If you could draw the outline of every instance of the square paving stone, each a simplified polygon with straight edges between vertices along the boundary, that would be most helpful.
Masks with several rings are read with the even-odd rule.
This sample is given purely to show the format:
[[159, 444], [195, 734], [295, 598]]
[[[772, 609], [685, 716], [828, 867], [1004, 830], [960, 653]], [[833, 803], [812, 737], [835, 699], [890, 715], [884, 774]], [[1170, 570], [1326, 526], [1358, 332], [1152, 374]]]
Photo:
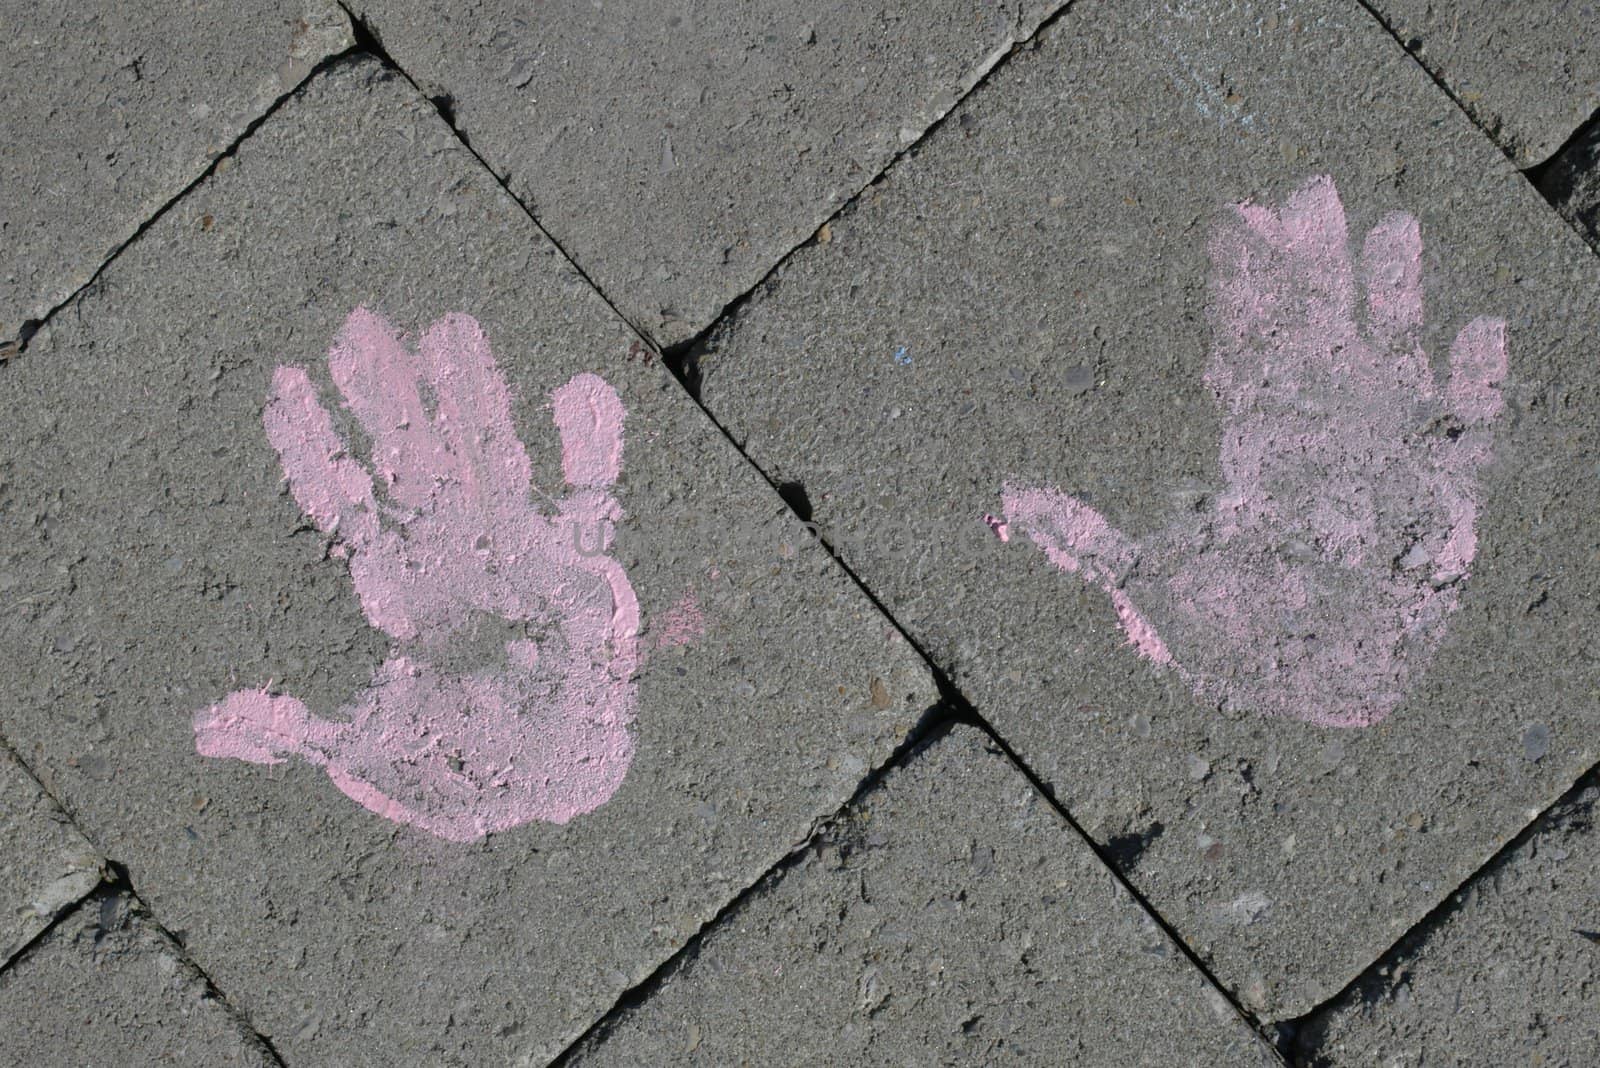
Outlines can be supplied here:
[[0, 277], [0, 342], [16, 341], [26, 321], [39, 319], [89, 280], [113, 252], [158, 210], [186, 187], [254, 121], [323, 59], [353, 44], [349, 19], [332, 0], [277, 0], [262, 4], [153, 0], [139, 5], [135, 17], [126, 4], [102, 0], [67, 5], [8, 0], [0, 4], [0, 49], [7, 77], [0, 93], [0, 138], [8, 147], [0, 172], [6, 195], [0, 218], [7, 263]]
[[1529, 3], [1505, 3], [1492, 0], [1455, 0], [1443, 4], [1430, 0], [1373, 0], [1372, 5], [1429, 70], [1444, 82], [1523, 168], [1549, 158], [1600, 105], [1600, 6], [1590, 0], [1541, 0]]
[[1600, 789], [1591, 784], [1546, 813], [1531, 836], [1476, 877], [1454, 899], [1447, 914], [1408, 944], [1376, 974], [1362, 981], [1316, 1022], [1306, 1039], [1312, 1063], [1320, 1066], [1461, 1064], [1579, 1066], [1592, 1063], [1600, 1046], [1600, 838], [1594, 824]]
[[682, 0], [529, 5], [496, 0], [464, 12], [443, 0], [361, 0], [351, 6], [408, 74], [445, 102], [457, 127], [624, 314], [664, 346], [697, 334], [915, 139], [1017, 42], [1026, 39], [1062, 0], [954, 0], [808, 4]]
[[[690, 361], [708, 408], [773, 480], [792, 483], [844, 560], [1245, 1002], [1269, 1019], [1300, 1015], [1337, 991], [1600, 758], [1595, 664], [1597, 376], [1592, 355], [1600, 293], [1593, 255], [1366, 13], [1291, 3], [1180, 5], [1168, 12], [1086, 2], [1003, 69], [834, 225], [831, 243], [801, 250]], [[1372, 284], [1352, 280], [1365, 256]]]
[[0, 745], [0, 880], [0, 968], [49, 925], [57, 915], [79, 903], [102, 880], [102, 861], [89, 843], [8, 749]]
[[0, 555], [9, 594], [0, 636], [16, 660], [0, 682], [0, 727], [108, 856], [126, 864], [141, 895], [291, 1064], [475, 1064], [550, 1057], [841, 805], [937, 700], [923, 663], [785, 510], [781, 502], [406, 82], [372, 59], [348, 59], [320, 74], [168, 215], [149, 229], [0, 376], [9, 414], [0, 433], [0, 509], [15, 532]]
[[893, 770], [813, 847], [725, 917], [640, 1005], [624, 1011], [578, 1049], [570, 1063], [583, 1065], [752, 1064], [774, 1065], [1087, 1064], [1282, 1064], [1021, 774], [973, 728], [959, 727]]
[[132, 897], [109, 890], [85, 900], [0, 975], [0, 1060], [7, 1064], [37, 1068], [77, 1068], [110, 1064], [220, 1066], [268, 1067], [281, 1064], [213, 993], [171, 938], [154, 925]]

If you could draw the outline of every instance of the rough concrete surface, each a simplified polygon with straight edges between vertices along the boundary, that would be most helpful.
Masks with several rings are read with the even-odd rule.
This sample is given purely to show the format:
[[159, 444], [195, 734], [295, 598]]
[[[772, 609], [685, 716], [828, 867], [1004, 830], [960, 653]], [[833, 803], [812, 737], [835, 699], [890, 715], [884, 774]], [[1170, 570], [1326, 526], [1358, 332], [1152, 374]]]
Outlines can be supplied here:
[[459, 130], [629, 319], [665, 346], [699, 332], [952, 105], [1014, 42], [1025, 39], [1061, 0], [875, 0], [869, 3], [694, 2], [539, 4], [491, 2], [463, 10], [446, 0], [363, 0], [351, 5], [403, 69], [446, 103]]
[[1589, 0], [1536, 0], [1511, 4], [1496, 0], [1370, 0], [1372, 6], [1420, 61], [1449, 88], [1522, 168], [1548, 159], [1589, 116], [1600, 109], [1600, 6]]
[[221, 1003], [168, 935], [155, 926], [134, 898], [108, 889], [82, 903], [0, 975], [0, 1062], [31, 1068], [77, 1068], [107, 1065], [255, 1066], [259, 1068], [280, 1064], [256, 1037], [243, 1028], [231, 1010]]
[[951, 1065], [955, 1064], [1238, 1065], [1281, 1063], [1016, 769], [973, 728], [957, 727], [892, 771], [803, 855], [741, 904], [639, 1006], [625, 1010], [578, 1050], [571, 1063], [587, 1065]]
[[[14, 661], [0, 677], [0, 729], [130, 879], [199, 965], [292, 1064], [537, 1063], [553, 1055], [842, 804], [937, 699], [921, 662], [805, 532], [772, 524], [784, 506], [405, 81], [368, 58], [327, 67], [130, 247], [0, 375], [8, 417], [0, 426], [0, 510], [14, 534], [0, 551], [8, 599], [0, 637]], [[643, 618], [630, 769], [609, 801], [562, 824], [537, 821], [466, 843], [403, 825], [400, 813], [286, 716], [260, 738], [293, 758], [263, 767], [264, 751], [201, 756], [195, 731], [230, 693], [292, 695], [323, 719], [368, 687], [391, 645], [352, 591], [352, 575], [378, 557], [356, 543], [361, 514], [338, 533], [319, 531], [279, 456], [284, 384], [300, 374], [330, 407], [350, 446], [307, 445], [301, 459], [352, 473], [369, 451], [352, 415], [333, 403], [327, 354], [360, 305], [418, 337], [449, 312], [470, 315], [482, 328], [511, 390], [513, 430], [527, 446], [537, 499], [580, 493], [561, 484], [605, 456], [561, 451], [550, 395], [580, 371], [603, 375], [627, 409], [613, 558], [626, 572]], [[484, 642], [450, 655], [506, 658], [487, 621]], [[375, 718], [317, 730], [372, 730]], [[581, 412], [565, 428], [576, 442], [586, 433]], [[395, 502], [416, 487], [386, 482]], [[381, 518], [417, 524], [385, 504]]]
[[89, 280], [111, 254], [160, 208], [184, 189], [257, 118], [322, 60], [352, 44], [350, 21], [332, 0], [276, 0], [262, 4], [145, 0], [134, 9], [112, 0], [60, 4], [7, 0], [0, 4], [0, 58], [7, 73], [0, 91], [0, 139], [7, 147], [0, 170], [5, 195], [0, 221], [6, 264], [0, 275], [0, 342], [15, 341], [28, 320], [37, 320]]
[[0, 744], [0, 969], [62, 912], [78, 904], [101, 880], [103, 872], [101, 858], [55, 803], [40, 788], [38, 783], [4, 746]]
[[1589, 125], [1539, 173], [1539, 189], [1567, 219], [1582, 232], [1596, 249], [1600, 251], [1600, 120]]
[[1443, 1064], [1518, 1065], [1576, 1068], [1592, 1064], [1600, 1047], [1600, 842], [1594, 824], [1600, 789], [1591, 783], [1542, 817], [1532, 835], [1479, 874], [1452, 900], [1448, 913], [1412, 938], [1318, 1020], [1304, 1037], [1311, 1064], [1326, 1068], [1348, 1065], [1418, 1066]]
[[[803, 248], [690, 361], [708, 408], [774, 480], [795, 483], [846, 562], [1246, 1004], [1267, 1019], [1297, 1016], [1336, 992], [1600, 758], [1590, 619], [1600, 587], [1591, 492], [1600, 410], [1592, 343], [1600, 320], [1600, 282], [1591, 253], [1364, 10], [1266, 3], [1180, 3], [1161, 9], [1078, 3], [832, 226], [830, 241]], [[1209, 306], [1240, 291], [1228, 274], [1242, 219], [1272, 231], [1275, 210], [1297, 193], [1323, 204], [1336, 183], [1356, 255], [1395, 255], [1414, 213], [1422, 245], [1410, 267], [1375, 276], [1374, 292], [1411, 274], [1423, 285], [1422, 383], [1398, 415], [1374, 410], [1407, 449], [1458, 444], [1478, 461], [1475, 553], [1467, 580], [1445, 573], [1416, 588], [1428, 605], [1459, 597], [1434, 650], [1396, 645], [1408, 683], [1348, 722], [1383, 720], [1366, 728], [1320, 727], [1314, 690], [1292, 717], [1263, 715], [1226, 676], [1198, 679], [1184, 664], [1215, 660], [1206, 634], [1187, 634], [1173, 667], [1107, 595], [1153, 589], [1134, 551], [1110, 548], [1118, 528], [1135, 540], [1212, 509], [1250, 442], [1224, 433], [1207, 359], [1239, 340]], [[1412, 476], [1406, 451], [1385, 453], [1381, 472], [1326, 446], [1319, 410], [1345, 411], [1348, 392], [1306, 395], [1309, 433], [1270, 442], [1264, 460], [1305, 465], [1286, 498], [1354, 507]], [[1077, 542], [1100, 558], [1051, 561], [1016, 522], [1008, 543], [995, 536], [1009, 483], [1054, 485], [1079, 501]], [[1503, 318], [1510, 374], [1480, 394], [1451, 387], [1470, 414], [1440, 415], [1428, 404], [1459, 331], [1458, 368], [1495, 329]], [[1331, 691], [1368, 666], [1359, 611], [1321, 640], [1357, 648], [1347, 667], [1320, 676]], [[1295, 536], [1262, 545], [1289, 572], [1310, 549]], [[1379, 579], [1396, 582], [1415, 554], [1397, 542], [1393, 561], [1372, 551]], [[1474, 395], [1503, 408], [1491, 428], [1470, 421]], [[1316, 211], [1287, 222], [1319, 250]], [[1333, 482], [1329, 456], [1358, 463], [1351, 484]], [[1243, 645], [1243, 683], [1270, 644]], [[1239, 619], [1272, 602], [1241, 597]], [[1406, 517], [1404, 501], [1386, 506], [1385, 523]], [[1225, 273], [1212, 279], [1212, 242]]]

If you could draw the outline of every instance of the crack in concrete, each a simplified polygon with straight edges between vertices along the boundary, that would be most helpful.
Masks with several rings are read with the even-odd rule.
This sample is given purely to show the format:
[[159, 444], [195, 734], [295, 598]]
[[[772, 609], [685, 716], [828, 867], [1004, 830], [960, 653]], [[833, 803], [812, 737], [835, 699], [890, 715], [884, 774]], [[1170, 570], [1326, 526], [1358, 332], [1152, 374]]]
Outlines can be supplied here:
[[258, 115], [249, 121], [237, 136], [196, 176], [140, 223], [126, 239], [118, 243], [83, 283], [45, 312], [41, 318], [24, 320], [16, 337], [0, 344], [0, 368], [24, 353], [32, 338], [66, 308], [72, 305], [95, 284], [108, 268], [131, 246], [193, 191], [213, 175], [224, 162], [234, 157], [241, 146], [291, 99], [299, 94], [309, 82], [325, 70], [359, 51], [356, 45], [324, 58], [315, 65], [291, 88], [277, 97]]

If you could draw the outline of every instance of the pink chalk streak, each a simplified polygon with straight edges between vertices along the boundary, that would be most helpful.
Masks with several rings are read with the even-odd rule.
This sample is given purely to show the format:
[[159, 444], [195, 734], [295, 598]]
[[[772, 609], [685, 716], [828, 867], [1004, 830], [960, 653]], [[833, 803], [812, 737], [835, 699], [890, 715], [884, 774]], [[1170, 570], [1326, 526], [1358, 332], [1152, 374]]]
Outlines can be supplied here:
[[692, 644], [706, 633], [706, 618], [693, 589], [685, 592], [679, 602], [662, 617], [660, 635], [657, 641], [657, 648], [673, 648]]

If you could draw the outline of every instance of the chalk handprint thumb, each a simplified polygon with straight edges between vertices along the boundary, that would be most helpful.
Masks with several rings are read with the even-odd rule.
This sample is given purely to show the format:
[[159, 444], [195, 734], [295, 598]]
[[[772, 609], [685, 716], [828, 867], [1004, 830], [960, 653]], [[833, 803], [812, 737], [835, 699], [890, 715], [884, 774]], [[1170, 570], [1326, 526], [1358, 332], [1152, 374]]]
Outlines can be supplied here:
[[1481, 471], [1488, 464], [1507, 366], [1505, 323], [1483, 316], [1464, 325], [1451, 348], [1448, 368], [1436, 368], [1420, 344], [1424, 326], [1420, 229], [1410, 214], [1390, 213], [1365, 236], [1358, 261], [1349, 244], [1345, 213], [1331, 178], [1312, 178], [1276, 207], [1250, 202], [1238, 205], [1218, 224], [1210, 245], [1212, 346], [1204, 379], [1221, 413], [1220, 484], [1202, 508], [1141, 539], [1118, 531], [1096, 508], [1054, 487], [1006, 483], [1000, 517], [984, 517], [1004, 541], [1023, 532], [1055, 566], [1106, 592], [1129, 642], [1140, 656], [1176, 671], [1197, 695], [1223, 706], [1334, 726], [1370, 726], [1391, 713], [1438, 648], [1476, 556]]
[[[194, 716], [195, 745], [200, 754], [272, 765], [292, 756], [322, 767], [340, 791], [375, 813], [456, 842], [537, 820], [561, 824], [609, 800], [631, 766], [641, 610], [625, 572], [609, 553], [614, 525], [623, 515], [610, 490], [622, 469], [624, 408], [615, 390], [596, 374], [579, 374], [552, 393], [553, 420], [560, 435], [566, 492], [552, 513], [535, 507], [529, 459], [512, 423], [510, 393], [478, 324], [467, 315], [446, 315], [412, 345], [377, 314], [357, 308], [328, 353], [329, 373], [372, 443], [370, 467], [353, 458], [303, 368], [278, 367], [262, 419], [297, 504], [345, 557], [366, 618], [395, 643], [364, 689], [331, 718], [318, 718], [297, 698], [261, 690], [239, 691]], [[573, 546], [572, 526], [592, 531], [586, 552]]]

